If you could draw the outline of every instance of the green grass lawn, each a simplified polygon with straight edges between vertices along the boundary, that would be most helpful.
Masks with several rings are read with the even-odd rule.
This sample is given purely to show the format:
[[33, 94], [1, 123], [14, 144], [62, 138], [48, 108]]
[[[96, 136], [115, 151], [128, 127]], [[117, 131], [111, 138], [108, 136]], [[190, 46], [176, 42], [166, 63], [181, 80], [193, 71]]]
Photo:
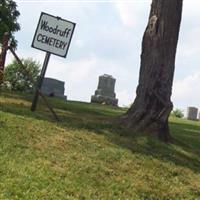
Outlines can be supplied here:
[[15, 200], [19, 199], [28, 200], [50, 200], [79, 199], [92, 200], [103, 199], [110, 200], [114, 199], [127, 200], [200, 200], [200, 123], [174, 118], [170, 118], [170, 127], [172, 135], [174, 139], [172, 144], [165, 144], [150, 137], [138, 133], [133, 136], [127, 131], [112, 124], [112, 119], [124, 113], [124, 109], [116, 108], [100, 105], [77, 102], [65, 101], [57, 99], [50, 99], [62, 122], [56, 122], [53, 118], [51, 114], [41, 101], [36, 112], [30, 112], [31, 100], [31, 96], [20, 94], [5, 93], [0, 93], [0, 200]]

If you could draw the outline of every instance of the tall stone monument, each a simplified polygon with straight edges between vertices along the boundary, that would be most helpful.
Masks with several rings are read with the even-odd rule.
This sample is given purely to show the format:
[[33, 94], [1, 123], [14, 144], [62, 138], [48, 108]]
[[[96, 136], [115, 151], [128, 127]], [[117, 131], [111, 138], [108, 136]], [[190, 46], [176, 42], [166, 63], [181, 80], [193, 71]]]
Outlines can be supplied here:
[[197, 116], [198, 110], [196, 107], [188, 107], [187, 110], [187, 119], [192, 120], [197, 120]]
[[98, 103], [104, 103], [108, 105], [118, 106], [118, 99], [116, 99], [116, 95], [114, 91], [116, 79], [114, 79], [111, 75], [105, 74], [101, 76], [99, 76], [99, 81], [98, 85], [97, 90], [96, 90], [94, 95], [92, 95], [91, 100], [91, 102]]
[[63, 98], [63, 99], [67, 99], [67, 98], [64, 94], [65, 89], [64, 86], [65, 82], [55, 79], [51, 78], [44, 77], [46, 78], [43, 79], [43, 83], [41, 89], [42, 93], [43, 93], [49, 96], [53, 96]]

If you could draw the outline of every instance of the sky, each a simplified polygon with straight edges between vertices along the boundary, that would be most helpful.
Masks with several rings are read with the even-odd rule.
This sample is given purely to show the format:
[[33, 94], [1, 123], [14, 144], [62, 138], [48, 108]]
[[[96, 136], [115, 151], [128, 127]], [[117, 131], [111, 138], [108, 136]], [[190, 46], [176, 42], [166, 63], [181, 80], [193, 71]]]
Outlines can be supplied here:
[[[51, 56], [46, 74], [46, 77], [58, 79], [65, 82], [65, 93], [69, 100], [73, 100], [90, 102], [91, 97], [97, 88], [99, 75], [107, 74], [111, 75], [116, 79], [115, 92], [121, 106], [128, 106], [134, 101], [136, 88], [138, 83], [139, 74], [142, 37], [147, 24], [151, 4], [151, 0], [123, 0], [114, 1], [102, 0], [95, 1], [83, 0], [76, 1], [60, 0], [17, 0], [18, 9], [21, 14], [18, 20], [21, 26], [21, 30], [15, 34], [18, 44], [17, 53], [20, 58], [26, 58], [31, 57], [37, 60], [42, 64], [45, 56], [45, 52], [32, 48], [31, 45], [36, 28], [41, 12], [45, 12], [76, 23], [76, 26], [66, 59], [51, 54]], [[200, 0], [184, 0], [181, 26], [177, 51], [173, 88], [172, 100], [175, 108], [186, 110], [188, 106], [194, 106], [200, 108], [200, 49], [198, 40], [200, 33]], [[11, 54], [8, 52], [7, 64], [13, 59]]]

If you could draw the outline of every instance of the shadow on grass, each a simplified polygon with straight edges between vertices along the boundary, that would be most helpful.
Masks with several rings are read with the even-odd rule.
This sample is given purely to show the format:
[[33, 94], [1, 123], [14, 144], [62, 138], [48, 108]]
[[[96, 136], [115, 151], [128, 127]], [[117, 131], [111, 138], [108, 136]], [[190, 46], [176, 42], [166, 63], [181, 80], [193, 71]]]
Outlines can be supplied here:
[[[174, 123], [170, 123], [171, 126], [176, 125], [177, 129], [175, 131], [171, 128], [171, 132], [173, 139], [173, 143], [168, 144], [161, 142], [154, 138], [150, 136], [140, 134], [130, 137], [130, 136], [123, 140], [115, 140], [115, 138], [112, 139], [112, 142], [124, 148], [128, 148], [133, 152], [141, 154], [155, 158], [161, 160], [165, 162], [170, 162], [176, 165], [182, 166], [190, 169], [195, 172], [200, 172], [200, 133], [191, 130], [197, 126], [183, 126], [179, 124]], [[134, 140], [138, 140], [138, 137], [143, 137], [146, 139], [146, 143], [140, 145]], [[187, 130], [188, 127], [190, 127], [190, 131]]]
[[14, 114], [17, 115], [25, 117], [34, 118], [40, 120], [47, 120], [54, 121], [49, 112], [45, 110], [36, 112], [31, 112], [30, 107], [31, 106], [28, 106], [22, 103], [18, 104], [12, 103], [7, 103], [6, 105], [4, 104], [0, 105], [0, 111], [1, 111]]
[[[74, 102], [69, 102], [69, 103], [59, 100], [55, 100], [51, 102], [56, 106], [56, 111], [61, 119], [60, 123], [55, 122], [47, 108], [44, 109], [45, 106], [40, 103], [37, 112], [31, 112], [29, 104], [22, 103], [18, 104], [12, 103], [6, 103], [0, 106], [0, 110], [22, 116], [43, 120], [50, 121], [63, 128], [82, 129], [88, 130], [95, 134], [101, 134], [105, 135], [109, 141], [123, 148], [131, 150], [132, 152], [158, 159], [167, 162], [171, 162], [177, 165], [186, 167], [195, 172], [200, 172], [200, 158], [197, 156], [200, 155], [200, 138], [199, 127], [194, 125], [178, 123], [173, 122], [170, 125], [171, 130], [174, 140], [173, 144], [166, 144], [159, 141], [152, 137], [140, 134], [134, 134], [112, 123], [113, 119], [123, 113], [123, 110], [119, 110], [108, 107], [103, 107], [86, 103]], [[140, 139], [146, 141], [141, 143]]]
[[[103, 118], [97, 121], [97, 117], [96, 120], [78, 121], [78, 119], [74, 119], [61, 125], [63, 126], [75, 128], [83, 128], [99, 134], [106, 134], [108, 140], [113, 143], [123, 148], [129, 149], [134, 153], [140, 154], [161, 160], [165, 162], [171, 162], [177, 165], [186, 167], [190, 169], [195, 172], [200, 172], [200, 158], [198, 157], [200, 154], [200, 133], [197, 133], [197, 126], [191, 125], [186, 125], [175, 123], [171, 123], [171, 129], [172, 135], [174, 139], [173, 144], [167, 144], [163, 143], [152, 137], [142, 134], [133, 134], [127, 130], [124, 129], [115, 124], [112, 124], [112, 119], [110, 118], [107, 119]], [[139, 142], [144, 140], [147, 142]]]

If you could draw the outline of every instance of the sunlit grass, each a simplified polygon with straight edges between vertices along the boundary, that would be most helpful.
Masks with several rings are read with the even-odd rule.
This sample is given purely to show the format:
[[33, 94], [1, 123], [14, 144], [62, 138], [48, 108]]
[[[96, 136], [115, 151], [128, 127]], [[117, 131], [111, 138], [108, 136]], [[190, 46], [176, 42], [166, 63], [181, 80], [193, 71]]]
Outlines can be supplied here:
[[170, 127], [174, 140], [172, 144], [165, 144], [148, 136], [140, 134], [133, 136], [125, 130], [118, 128], [112, 124], [112, 119], [124, 113], [124, 109], [107, 106], [77, 102], [67, 102], [57, 99], [50, 100], [62, 122], [56, 122], [44, 104], [40, 102], [37, 112], [32, 113], [30, 110], [31, 102], [31, 96], [22, 94], [2, 93], [0, 99], [0, 200], [21, 199], [34, 200], [38, 199], [42, 200], [85, 199], [97, 199], [164, 200], [200, 200], [200, 123], [174, 118], [170, 118]]

